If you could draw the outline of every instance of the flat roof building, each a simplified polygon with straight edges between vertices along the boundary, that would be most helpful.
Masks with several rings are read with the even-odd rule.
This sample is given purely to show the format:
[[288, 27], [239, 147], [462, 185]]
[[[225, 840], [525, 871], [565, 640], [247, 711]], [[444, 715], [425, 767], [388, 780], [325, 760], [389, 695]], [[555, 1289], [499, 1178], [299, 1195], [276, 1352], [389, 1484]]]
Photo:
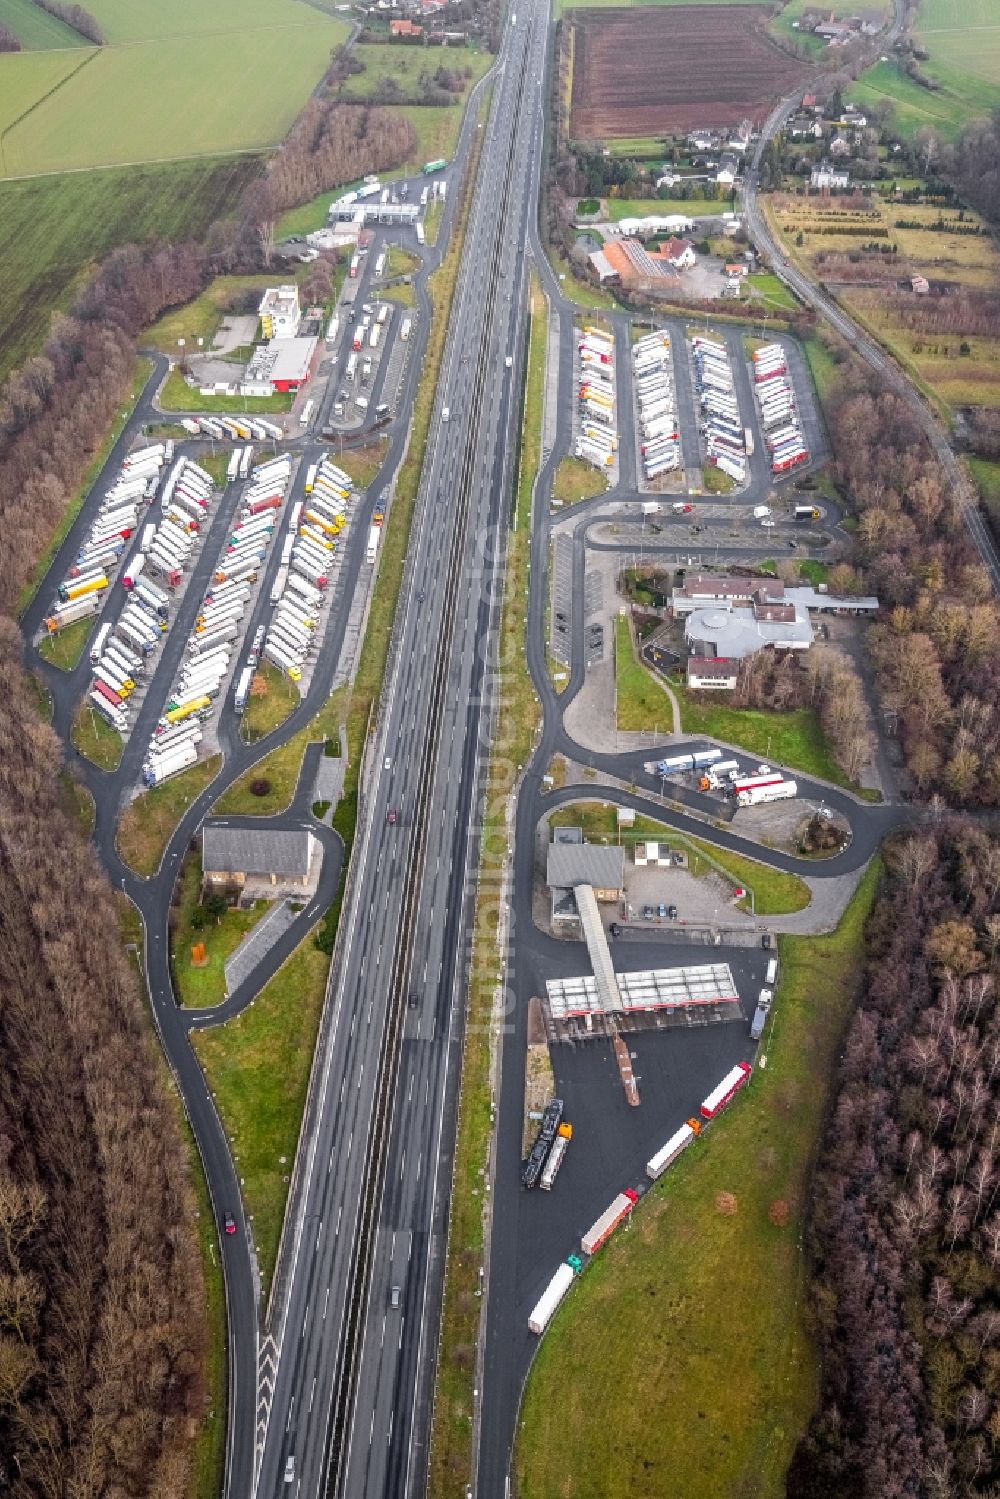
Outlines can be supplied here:
[[674, 589], [670, 598], [674, 616], [681, 619], [695, 610], [712, 603], [724, 607], [747, 606], [770, 607], [781, 604], [796, 605], [809, 611], [830, 611], [848, 613], [876, 613], [879, 607], [878, 597], [830, 594], [808, 585], [787, 586], [781, 579], [757, 576], [747, 577], [695, 573], [686, 575], [683, 587]]
[[274, 391], [295, 391], [308, 380], [318, 341], [316, 337], [279, 338], [257, 347], [246, 371], [246, 380], [270, 385]]
[[573, 843], [558, 841], [549, 844], [547, 854], [546, 882], [553, 891], [566, 891], [582, 885], [591, 885], [598, 900], [611, 901], [620, 899], [624, 890], [624, 851], [619, 845], [602, 845], [583, 842]]
[[[686, 617], [685, 639], [694, 656], [724, 658], [734, 663], [768, 646], [781, 650], [807, 650], [812, 643], [813, 633], [807, 611], [797, 606], [781, 607], [775, 610], [748, 608], [723, 608], [715, 606], [695, 610]], [[771, 612], [779, 614], [777, 619], [768, 617]]]
[[266, 290], [259, 306], [258, 312], [262, 325], [263, 337], [268, 340], [279, 338], [291, 338], [296, 335], [301, 318], [298, 290], [297, 286], [293, 283]]
[[211, 883], [242, 886], [249, 880], [263, 880], [271, 884], [308, 884], [316, 840], [309, 830], [241, 829], [209, 824], [202, 829], [202, 867], [205, 880]]

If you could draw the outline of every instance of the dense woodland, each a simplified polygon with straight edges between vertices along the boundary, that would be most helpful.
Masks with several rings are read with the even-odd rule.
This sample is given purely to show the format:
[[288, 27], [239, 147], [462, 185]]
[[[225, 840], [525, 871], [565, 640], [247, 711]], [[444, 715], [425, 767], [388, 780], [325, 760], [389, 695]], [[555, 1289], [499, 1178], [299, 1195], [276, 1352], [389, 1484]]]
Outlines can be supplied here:
[[[268, 259], [277, 213], [359, 173], [397, 166], [414, 147], [412, 125], [384, 110], [314, 101], [307, 106], [265, 177], [246, 189], [237, 216], [214, 224], [204, 244], [129, 246], [109, 255], [67, 313], [56, 317], [44, 349], [8, 378], [0, 393], [0, 618], [0, 1044], [5, 1059], [0, 1087], [0, 1490], [37, 1499], [88, 1499], [102, 1495], [179, 1499], [190, 1491], [191, 1442], [204, 1410], [205, 1305], [188, 1158], [144, 1022], [139, 990], [116, 938], [117, 913], [92, 851], [60, 808], [56, 784], [61, 747], [29, 707], [33, 700], [20, 664], [20, 637], [9, 616], [132, 385], [136, 336], [166, 309], [189, 302], [220, 271], [259, 270]], [[312, 290], [329, 289], [329, 266], [315, 263]]]
[[1000, 853], [988, 831], [959, 818], [895, 841], [886, 851], [887, 881], [866, 932], [870, 957], [860, 1005], [846, 1038], [834, 1111], [815, 1183], [810, 1245], [815, 1258], [814, 1306], [823, 1357], [822, 1405], [793, 1461], [787, 1484], [788, 1499], [971, 1499], [1000, 1493], [1000, 997], [997, 984], [1000, 943]]
[[884, 700], [896, 712], [908, 769], [920, 796], [939, 793], [957, 805], [1000, 805], [1000, 723], [996, 685], [1000, 671], [1000, 615], [987, 575], [974, 549], [943, 471], [908, 407], [841, 350], [836, 392], [828, 413], [837, 483], [858, 514], [857, 559], [871, 591], [878, 595], [884, 609], [867, 636]]
[[204, 1293], [187, 1151], [156, 1060], [134, 973], [117, 939], [118, 913], [91, 851], [60, 805], [56, 778], [61, 746], [27, 706], [16, 626], [0, 620], [0, 1047], [5, 1061], [0, 1073], [0, 1488], [14, 1496], [78, 1499], [107, 1494], [179, 1499], [188, 1491], [191, 1423], [203, 1413]]
[[305, 107], [280, 149], [275, 154], [264, 177], [247, 189], [242, 206], [244, 222], [257, 227], [265, 265], [270, 262], [278, 214], [338, 185], [367, 174], [391, 170], [406, 161], [416, 145], [416, 132], [408, 118], [389, 109], [313, 98]]

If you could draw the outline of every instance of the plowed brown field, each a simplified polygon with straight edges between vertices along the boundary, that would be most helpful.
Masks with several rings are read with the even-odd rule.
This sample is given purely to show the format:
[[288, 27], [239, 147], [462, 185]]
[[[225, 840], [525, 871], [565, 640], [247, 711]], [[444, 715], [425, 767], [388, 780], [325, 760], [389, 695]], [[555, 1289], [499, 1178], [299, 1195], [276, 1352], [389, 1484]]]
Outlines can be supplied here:
[[577, 141], [656, 135], [763, 119], [777, 99], [809, 75], [809, 69], [782, 52], [762, 30], [770, 13], [764, 7], [713, 5], [576, 10], [572, 19], [576, 29], [570, 133]]

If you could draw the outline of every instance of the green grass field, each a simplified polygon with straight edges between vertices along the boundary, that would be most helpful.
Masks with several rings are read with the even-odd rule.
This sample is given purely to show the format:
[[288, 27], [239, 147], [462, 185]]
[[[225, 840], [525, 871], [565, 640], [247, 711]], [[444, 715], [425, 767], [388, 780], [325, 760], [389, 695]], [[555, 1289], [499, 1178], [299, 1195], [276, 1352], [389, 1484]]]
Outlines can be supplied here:
[[121, 736], [95, 711], [84, 702], [79, 707], [71, 730], [71, 741], [76, 749], [86, 758], [101, 769], [109, 772], [115, 769], [120, 761], [124, 746]]
[[209, 783], [221, 768], [222, 756], [217, 754], [193, 765], [167, 781], [142, 792], [129, 804], [119, 823], [117, 843], [121, 856], [137, 873], [147, 876], [156, 872], [171, 835], [186, 807]]
[[192, 1042], [215, 1098], [226, 1132], [236, 1145], [245, 1201], [251, 1220], [266, 1294], [276, 1257], [292, 1163], [294, 1159], [330, 959], [316, 947], [310, 934], [244, 1013], [218, 1028], [193, 1034]]
[[71, 27], [37, 7], [31, 0], [0, 0], [0, 22], [8, 27], [16, 36], [25, 50], [44, 50], [81, 47], [89, 45], [83, 37]]
[[346, 99], [371, 97], [388, 80], [392, 80], [400, 90], [398, 102], [418, 102], [422, 90], [421, 75], [431, 76], [439, 66], [461, 71], [468, 67], [472, 72], [462, 96], [455, 95], [459, 109], [471, 86], [487, 71], [493, 60], [488, 52], [467, 47], [431, 49], [404, 43], [371, 43], [357, 45], [351, 49], [351, 56], [363, 64], [366, 71], [348, 77], [339, 88], [340, 96]]
[[[835, 933], [825, 938], [780, 937], [781, 969], [772, 1017], [764, 1039], [768, 1063], [726, 1113], [694, 1143], [634, 1212], [628, 1233], [620, 1231], [588, 1266], [541, 1341], [527, 1383], [515, 1452], [519, 1499], [634, 1499], [641, 1495], [674, 1495], [692, 1499], [783, 1499], [788, 1461], [817, 1401], [819, 1372], [807, 1307], [808, 1270], [801, 1246], [813, 1158], [819, 1144], [839, 1047], [861, 973], [864, 925], [875, 895], [879, 866], [870, 867]], [[547, 1247], [552, 1267], [572, 1243]]]
[[158, 236], [169, 238], [201, 237], [213, 220], [233, 210], [244, 187], [259, 171], [259, 159], [248, 155], [175, 164], [62, 175], [32, 181], [0, 182], [0, 260], [5, 270], [0, 282], [0, 378], [44, 339], [53, 309], [67, 304], [82, 273], [116, 244]]
[[92, 616], [74, 622], [55, 634], [44, 637], [39, 644], [38, 653], [43, 660], [63, 671], [71, 671], [78, 663], [88, 639], [97, 622], [96, 617]]
[[297, 0], [222, 0], [208, 8], [187, 0], [166, 7], [143, 0], [108, 0], [93, 7], [110, 45], [83, 54], [44, 52], [0, 56], [0, 128], [4, 127], [1, 175], [18, 176], [106, 165], [173, 159], [272, 146], [282, 138], [329, 61], [330, 52], [347, 36], [347, 24]]
[[745, 283], [748, 293], [746, 300], [752, 305], [762, 305], [769, 310], [786, 311], [796, 311], [799, 305], [792, 293], [776, 274], [759, 273], [748, 276]]
[[0, 55], [0, 174], [7, 175], [7, 132], [41, 97], [57, 87], [94, 52], [82, 53], [75, 49], [63, 51], [36, 51]]
[[920, 66], [940, 82], [940, 90], [933, 91], [923, 88], [901, 72], [894, 62], [878, 63], [845, 91], [846, 98], [864, 107], [872, 108], [877, 104], [887, 102], [893, 106], [893, 125], [899, 134], [909, 137], [922, 127], [930, 127], [947, 139], [953, 140], [973, 116], [986, 114], [1000, 103], [1000, 86], [962, 73], [956, 68], [934, 62], [932, 53], [932, 62]]
[[924, 47], [931, 55], [926, 70], [936, 76], [953, 75], [961, 92], [975, 102], [977, 84], [984, 85], [995, 93], [1000, 91], [1000, 14], [992, 0], [921, 0], [915, 30]]
[[[268, 901], [257, 901], [249, 910], [230, 908], [216, 921], [196, 929], [191, 921], [198, 906], [202, 880], [200, 860], [197, 854], [189, 854], [184, 864], [174, 899], [176, 904], [171, 916], [171, 960], [175, 986], [181, 1005], [186, 1007], [203, 1008], [220, 1004], [226, 996], [225, 963], [245, 936], [266, 914], [271, 907]], [[205, 945], [207, 961], [204, 966], [194, 966], [191, 960], [192, 947], [199, 943]]]
[[608, 219], [612, 222], [619, 222], [622, 218], [682, 215], [693, 218], [700, 212], [719, 212], [726, 206], [722, 202], [708, 203], [703, 200], [658, 199], [646, 200], [612, 199], [606, 200]]

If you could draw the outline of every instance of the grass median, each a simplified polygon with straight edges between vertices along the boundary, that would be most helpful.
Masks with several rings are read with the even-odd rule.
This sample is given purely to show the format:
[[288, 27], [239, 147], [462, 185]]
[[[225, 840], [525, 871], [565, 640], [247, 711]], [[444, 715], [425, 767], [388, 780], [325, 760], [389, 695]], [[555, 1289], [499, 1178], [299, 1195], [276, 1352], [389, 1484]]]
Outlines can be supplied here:
[[90, 634], [97, 622], [97, 615], [92, 615], [74, 622], [56, 633], [47, 635], [39, 642], [38, 653], [40, 658], [60, 670], [69, 672], [78, 664]]
[[162, 783], [139, 794], [128, 806], [119, 823], [117, 842], [120, 855], [136, 873], [145, 876], [153, 875], [159, 867], [165, 849], [180, 819], [188, 806], [205, 788], [219, 771], [222, 763], [222, 756], [217, 754], [205, 761], [197, 763]]
[[251, 744], [261, 740], [283, 724], [300, 702], [300, 694], [297, 685], [271, 661], [263, 660], [255, 671], [241, 724], [241, 732], [244, 739]]
[[124, 747], [121, 735], [107, 723], [105, 719], [84, 700], [80, 705], [74, 718], [71, 733], [71, 741], [75, 749], [98, 768], [109, 772], [114, 770], [120, 762]]
[[[175, 991], [183, 1007], [205, 1008], [220, 1004], [227, 995], [225, 969], [226, 962], [244, 938], [271, 908], [270, 902], [260, 899], [249, 909], [227, 908], [216, 912], [201, 905], [202, 875], [200, 856], [191, 852], [184, 862], [175, 891], [170, 917], [171, 962]], [[197, 966], [192, 960], [192, 949], [199, 944], [205, 947], [205, 962]]]
[[193, 1045], [215, 1099], [233, 1150], [257, 1249], [265, 1297], [273, 1274], [292, 1165], [295, 1154], [325, 990], [329, 958], [317, 948], [310, 933], [247, 1009], [222, 1026], [192, 1033]]
[[780, 937], [781, 968], [775, 1004], [765, 1040], [767, 1069], [758, 1066], [749, 1088], [663, 1178], [633, 1215], [629, 1232], [618, 1236], [591, 1262], [539, 1345], [525, 1390], [515, 1458], [519, 1499], [630, 1499], [639, 1494], [676, 1492], [688, 1499], [733, 1499], [751, 1492], [760, 1499], [784, 1499], [786, 1470], [799, 1435], [815, 1409], [819, 1361], [809, 1333], [806, 1266], [801, 1246], [810, 1177], [834, 1080], [838, 1048], [855, 1000], [864, 957], [864, 925], [876, 894], [878, 864], [870, 867], [835, 932], [826, 938]]
[[491, 1128], [490, 1103], [491, 1020], [494, 995], [503, 973], [497, 946], [498, 906], [507, 851], [506, 807], [521, 768], [529, 760], [539, 708], [525, 662], [532, 489], [539, 465], [547, 333], [547, 303], [535, 278], [531, 285], [531, 326], [516, 509], [516, 528], [508, 535], [505, 591], [498, 656], [499, 709], [488, 778], [461, 1086], [430, 1466], [430, 1490], [440, 1499], [461, 1499], [471, 1471], [471, 1422], [474, 1400], [474, 1350], [481, 1302], [476, 1298], [484, 1242], [482, 1168], [486, 1166]]
[[564, 506], [604, 493], [608, 487], [607, 473], [595, 468], [584, 460], [568, 455], [558, 465], [553, 476], [552, 495], [553, 503]]

